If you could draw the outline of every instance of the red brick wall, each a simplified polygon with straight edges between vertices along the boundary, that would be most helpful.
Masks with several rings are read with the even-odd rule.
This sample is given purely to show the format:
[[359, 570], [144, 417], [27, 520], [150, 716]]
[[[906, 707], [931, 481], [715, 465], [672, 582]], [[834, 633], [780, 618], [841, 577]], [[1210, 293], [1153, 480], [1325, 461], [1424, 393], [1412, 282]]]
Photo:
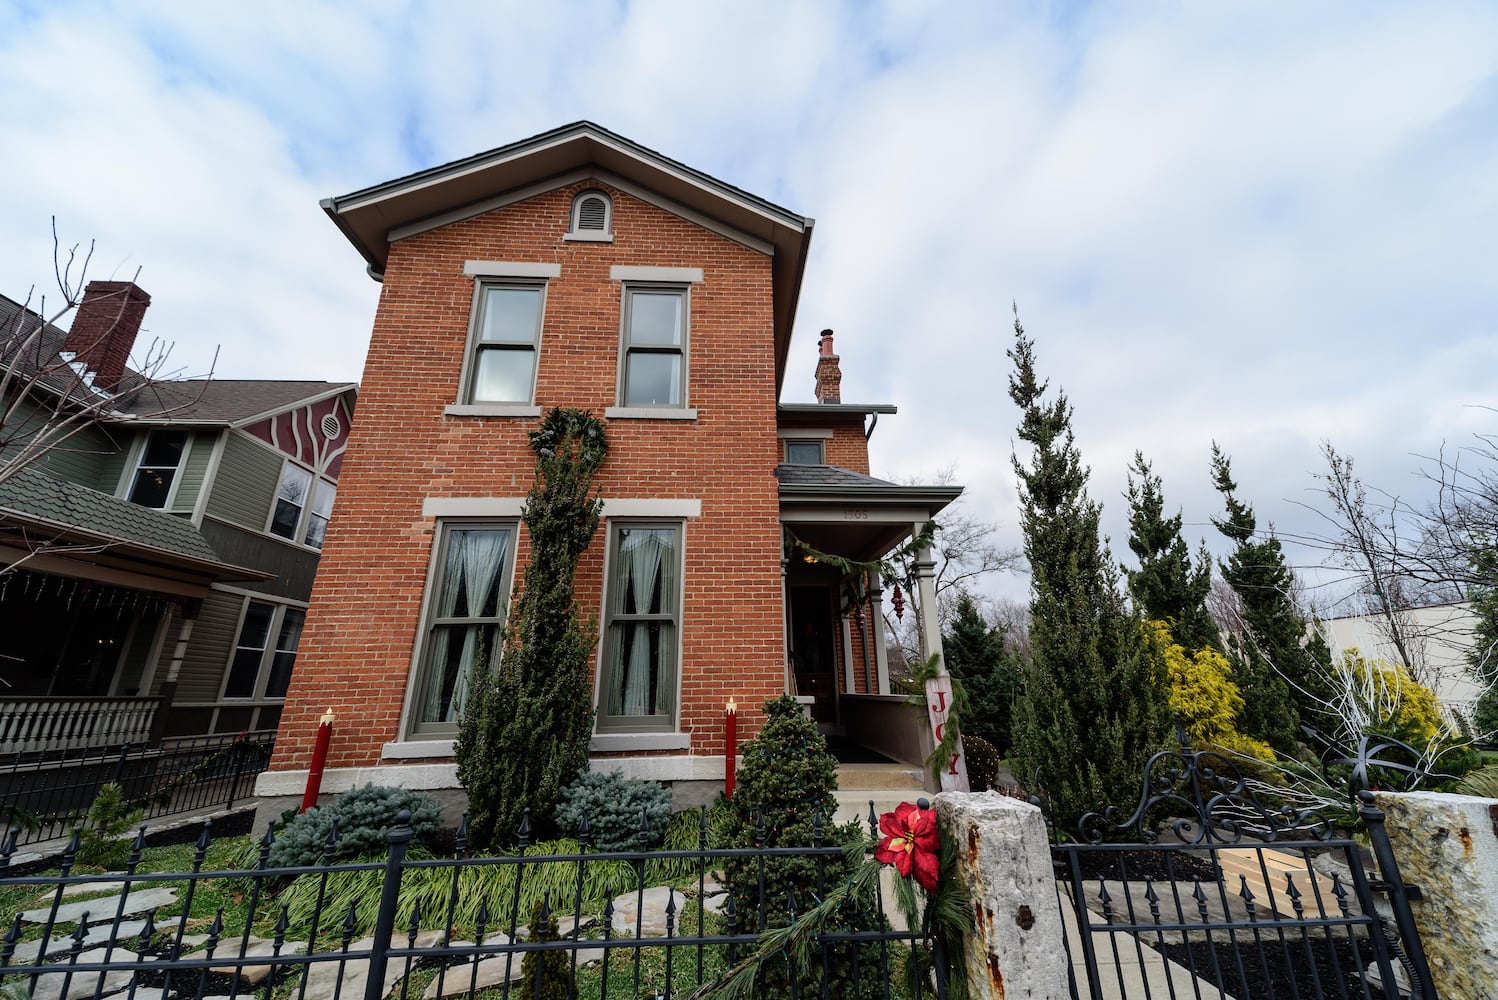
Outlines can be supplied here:
[[[417, 635], [435, 522], [420, 514], [424, 497], [524, 497], [532, 480], [533, 456], [525, 441], [536, 420], [443, 416], [443, 407], [456, 402], [475, 281], [462, 273], [465, 260], [556, 262], [563, 270], [548, 283], [538, 369], [537, 404], [584, 407], [598, 415], [615, 403], [622, 285], [609, 279], [610, 265], [699, 267], [706, 280], [691, 287], [688, 402], [699, 411], [697, 421], [610, 420], [610, 453], [599, 478], [605, 498], [700, 498], [703, 516], [687, 522], [681, 689], [683, 727], [696, 754], [722, 753], [722, 707], [731, 694], [739, 700], [741, 739], [758, 732], [758, 704], [784, 690], [780, 535], [774, 466], [777, 461], [770, 258], [613, 189], [613, 243], [565, 242], [569, 205], [578, 184], [395, 243], [387, 266], [334, 517], [323, 553], [272, 769], [306, 768], [318, 715], [331, 706], [338, 717], [329, 767], [375, 765], [383, 742], [395, 740]], [[578, 598], [585, 616], [601, 615], [601, 569], [606, 538], [602, 526], [579, 571]], [[523, 536], [517, 557], [517, 584], [527, 552]]]
[[868, 449], [862, 422], [854, 426], [843, 425], [834, 428], [834, 436], [826, 442], [824, 450], [828, 464], [869, 475]]

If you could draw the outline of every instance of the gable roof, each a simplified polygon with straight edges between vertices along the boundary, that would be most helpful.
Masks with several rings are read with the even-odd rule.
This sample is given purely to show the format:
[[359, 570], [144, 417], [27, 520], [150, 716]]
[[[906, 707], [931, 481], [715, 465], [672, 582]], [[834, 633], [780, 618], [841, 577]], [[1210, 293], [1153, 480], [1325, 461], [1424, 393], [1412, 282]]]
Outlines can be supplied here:
[[74, 399], [82, 405], [100, 406], [100, 420], [127, 420], [132, 423], [225, 426], [245, 423], [335, 394], [356, 389], [357, 384], [302, 380], [223, 380], [219, 379], [155, 380], [128, 368], [117, 390], [110, 395], [95, 389], [59, 358], [67, 335], [65, 330], [44, 321], [35, 312], [0, 294], [0, 348], [5, 344], [4, 335], [14, 328], [24, 333], [43, 327], [35, 343], [18, 358], [0, 356], [0, 367], [14, 363], [24, 379], [41, 372], [38, 382], [46, 390]]
[[580, 121], [504, 146], [323, 201], [322, 207], [368, 263], [372, 276], [382, 276], [392, 242], [406, 235], [491, 210], [500, 196], [515, 192], [539, 193], [570, 180], [580, 170], [649, 199], [651, 194], [667, 200], [667, 208], [698, 222], [713, 221], [749, 238], [772, 257], [777, 394], [782, 380], [814, 221], [647, 148], [588, 121]]

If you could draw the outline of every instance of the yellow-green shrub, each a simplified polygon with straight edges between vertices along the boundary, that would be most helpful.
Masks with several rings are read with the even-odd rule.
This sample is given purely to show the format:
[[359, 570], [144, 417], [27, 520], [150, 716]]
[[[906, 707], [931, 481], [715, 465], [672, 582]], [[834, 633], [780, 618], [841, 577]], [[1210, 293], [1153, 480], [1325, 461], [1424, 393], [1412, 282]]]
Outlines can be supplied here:
[[1437, 698], [1431, 689], [1418, 682], [1404, 665], [1378, 659], [1368, 660], [1355, 648], [1350, 648], [1342, 655], [1340, 669], [1348, 674], [1353, 696], [1368, 717], [1370, 729], [1385, 735], [1393, 736], [1420, 750], [1432, 743], [1450, 740], [1454, 734], [1442, 716]]
[[1161, 652], [1166, 665], [1170, 687], [1169, 704], [1172, 711], [1179, 714], [1189, 736], [1197, 747], [1211, 746], [1261, 760], [1272, 761], [1276, 756], [1268, 744], [1239, 732], [1236, 727], [1237, 718], [1245, 704], [1238, 687], [1231, 678], [1231, 667], [1225, 656], [1212, 648], [1204, 648], [1191, 655], [1173, 639], [1168, 623], [1152, 620], [1146, 626], [1151, 640]]

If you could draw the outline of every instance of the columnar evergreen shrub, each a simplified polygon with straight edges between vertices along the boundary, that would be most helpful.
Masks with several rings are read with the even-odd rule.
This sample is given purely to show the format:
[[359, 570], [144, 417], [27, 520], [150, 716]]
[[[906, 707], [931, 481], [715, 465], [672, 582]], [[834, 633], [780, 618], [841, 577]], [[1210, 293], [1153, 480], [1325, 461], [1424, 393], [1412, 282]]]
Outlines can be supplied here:
[[1145, 635], [1141, 618], [1124, 605], [1116, 566], [1099, 533], [1100, 507], [1086, 495], [1088, 471], [1083, 465], [1070, 428], [1071, 408], [1063, 393], [1046, 402], [1047, 385], [1035, 373], [1033, 347], [1016, 317], [1010, 394], [1022, 414], [1017, 436], [1033, 448], [1027, 463], [1016, 453], [1013, 462], [1020, 484], [1021, 522], [1032, 580], [1030, 656], [1021, 673], [1021, 693], [1016, 703], [1010, 764], [1023, 787], [1047, 799], [1058, 827], [1071, 831], [1081, 815], [1134, 793], [1149, 755], [1166, 744], [1169, 730], [1168, 689], [1163, 662]]
[[459, 778], [468, 793], [473, 844], [491, 850], [514, 839], [528, 806], [537, 835], [544, 835], [562, 789], [586, 768], [593, 721], [592, 692], [588, 676], [597, 624], [583, 622], [573, 598], [576, 564], [595, 535], [602, 507], [592, 482], [608, 451], [603, 423], [583, 410], [553, 408], [529, 440], [538, 457], [536, 475], [522, 515], [531, 543], [522, 590], [516, 599], [505, 629], [506, 646], [496, 668], [479, 661], [455, 746]]
[[[816, 816], [820, 815], [820, 841], [824, 846], [863, 839], [857, 820], [838, 828], [831, 822], [836, 809], [837, 765], [816, 725], [789, 696], [784, 695], [765, 704], [767, 719], [756, 738], [743, 744], [727, 833], [732, 847], [755, 847], [757, 822], [763, 823], [763, 848], [812, 846], [818, 833]], [[817, 859], [793, 857], [764, 859], [730, 858], [724, 863], [740, 932], [787, 926], [792, 893], [799, 914], [815, 905], [819, 881]], [[865, 955], [857, 984], [853, 978], [853, 955], [847, 946], [830, 946], [828, 983], [833, 997], [874, 995], [879, 963]], [[765, 965], [765, 996], [781, 997], [792, 995], [789, 970], [782, 960]], [[842, 855], [823, 860], [820, 884], [830, 887], [850, 877], [857, 866]], [[798, 977], [797, 991], [800, 996], [822, 996], [820, 962]], [[758, 889], [762, 862], [764, 881], [763, 907]]]
[[1007, 648], [1005, 629], [990, 626], [983, 619], [971, 597], [964, 592], [959, 597], [953, 618], [943, 637], [943, 660], [950, 674], [962, 683], [968, 699], [968, 711], [960, 720], [964, 747], [972, 737], [981, 737], [997, 748], [1007, 749], [1011, 744], [1012, 709], [1019, 682], [1015, 655]]
[[269, 856], [271, 867], [296, 867], [322, 864], [328, 845], [328, 837], [336, 821], [339, 832], [332, 860], [346, 860], [364, 855], [385, 853], [388, 849], [388, 835], [400, 810], [411, 811], [410, 824], [418, 840], [428, 839], [440, 829], [440, 807], [433, 798], [420, 792], [397, 787], [368, 784], [343, 792], [327, 806], [311, 808], [290, 820], [276, 839]]
[[1137, 610], [1150, 620], [1168, 623], [1173, 638], [1188, 652], [1222, 648], [1218, 629], [1205, 604], [1211, 588], [1211, 560], [1204, 546], [1196, 560], [1192, 559], [1182, 534], [1183, 514], [1165, 516], [1162, 483], [1142, 454], [1136, 451], [1129, 475], [1130, 547], [1140, 563], [1137, 570], [1127, 572], [1129, 592]]
[[[570, 967], [568, 954], [565, 950], [525, 951], [521, 964], [521, 975], [516, 995], [527, 1000], [571, 1000], [575, 995], [570, 986]], [[532, 909], [528, 926], [529, 932], [527, 940], [531, 942], [554, 941], [559, 938], [559, 925], [554, 910], [548, 910], [544, 921], [542, 915], [545, 902], [538, 900]]]
[[589, 826], [589, 842], [599, 852], [639, 850], [642, 814], [646, 821], [649, 847], [659, 846], [670, 820], [671, 793], [658, 782], [624, 777], [619, 771], [588, 771], [580, 774], [564, 789], [554, 815], [555, 823], [566, 836], [577, 837], [585, 815]]

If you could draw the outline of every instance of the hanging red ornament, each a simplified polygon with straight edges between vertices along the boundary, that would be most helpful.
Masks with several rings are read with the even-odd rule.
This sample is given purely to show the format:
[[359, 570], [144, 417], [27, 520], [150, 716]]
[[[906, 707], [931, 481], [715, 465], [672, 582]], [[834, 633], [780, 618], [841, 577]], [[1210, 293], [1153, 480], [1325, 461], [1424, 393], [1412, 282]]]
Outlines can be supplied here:
[[896, 582], [892, 598], [892, 603], [894, 611], [898, 620], [902, 620], [905, 603], [905, 599], [898, 583]]

